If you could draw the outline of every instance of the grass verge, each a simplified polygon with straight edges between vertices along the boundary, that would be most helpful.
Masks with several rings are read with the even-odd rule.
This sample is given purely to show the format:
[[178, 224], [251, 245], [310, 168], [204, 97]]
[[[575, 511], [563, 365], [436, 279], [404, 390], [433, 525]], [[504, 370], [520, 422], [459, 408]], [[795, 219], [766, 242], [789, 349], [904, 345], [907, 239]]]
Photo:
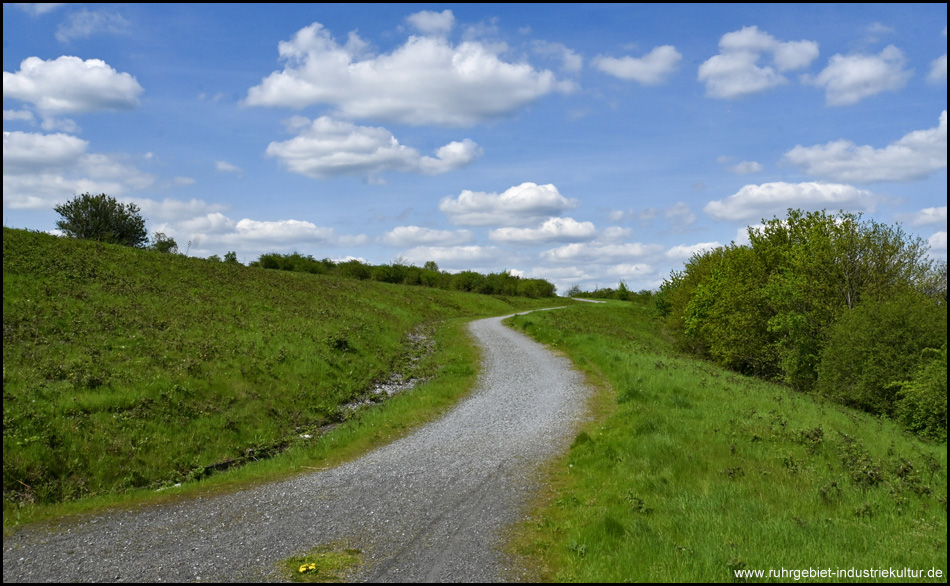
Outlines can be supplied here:
[[[612, 390], [604, 390], [593, 421], [578, 434], [568, 454], [549, 467], [551, 489], [518, 528], [511, 548], [535, 561], [539, 580], [566, 582], [654, 581], [661, 582], [716, 582], [745, 581], [735, 573], [744, 570], [778, 571], [845, 570], [840, 580], [849, 581], [848, 570], [880, 573], [858, 575], [859, 582], [889, 579], [880, 570], [921, 571], [904, 579], [945, 582], [947, 569], [946, 444], [933, 444], [905, 433], [895, 424], [676, 354], [658, 331], [646, 306], [615, 302], [515, 317], [509, 323], [566, 354], [582, 369], [601, 377]], [[794, 580], [793, 573], [772, 580]], [[942, 579], [927, 575], [939, 569]]]

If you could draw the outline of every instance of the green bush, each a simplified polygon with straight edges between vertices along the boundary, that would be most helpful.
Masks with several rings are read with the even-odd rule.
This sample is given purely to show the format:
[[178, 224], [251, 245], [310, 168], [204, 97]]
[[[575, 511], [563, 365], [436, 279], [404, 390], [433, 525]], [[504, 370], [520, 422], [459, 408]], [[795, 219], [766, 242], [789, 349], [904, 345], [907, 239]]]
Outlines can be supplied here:
[[938, 348], [946, 342], [947, 322], [946, 306], [938, 305], [930, 298], [911, 290], [885, 299], [867, 300], [843, 314], [831, 328], [822, 354], [818, 380], [818, 392], [839, 402], [875, 413], [894, 414], [897, 403], [897, 387], [892, 383], [911, 379], [918, 368], [922, 352], [928, 348]]
[[947, 438], [947, 346], [946, 341], [939, 350], [929, 349], [923, 352], [921, 362], [915, 375], [910, 380], [897, 383], [899, 389], [896, 416], [908, 429], [941, 442], [946, 442]]
[[134, 204], [121, 204], [114, 198], [103, 193], [98, 195], [84, 193], [65, 203], [55, 206], [54, 210], [63, 217], [55, 225], [67, 235], [71, 237], [141, 248], [147, 245], [147, 232], [145, 228], [145, 221], [139, 214], [139, 207]]

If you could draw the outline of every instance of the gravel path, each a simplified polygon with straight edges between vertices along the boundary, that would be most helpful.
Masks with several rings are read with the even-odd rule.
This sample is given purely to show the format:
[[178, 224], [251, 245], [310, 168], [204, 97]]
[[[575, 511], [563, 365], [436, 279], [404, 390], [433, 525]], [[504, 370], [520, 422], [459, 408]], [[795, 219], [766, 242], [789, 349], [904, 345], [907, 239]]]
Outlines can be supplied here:
[[518, 519], [520, 508], [535, 485], [533, 474], [541, 460], [568, 446], [588, 392], [579, 373], [571, 369], [569, 362], [500, 323], [502, 318], [491, 318], [470, 323], [470, 331], [483, 348], [484, 368], [476, 391], [446, 416], [399, 440], [341, 467], [229, 495], [184, 500], [170, 505], [143, 507], [130, 512], [116, 512], [51, 528], [31, 527], [3, 540], [3, 581], [264, 581], [281, 579], [274, 572], [275, 562], [329, 542], [343, 542], [364, 552], [364, 563], [355, 581], [428, 581], [481, 582], [510, 580], [509, 562], [497, 548], [504, 528]]

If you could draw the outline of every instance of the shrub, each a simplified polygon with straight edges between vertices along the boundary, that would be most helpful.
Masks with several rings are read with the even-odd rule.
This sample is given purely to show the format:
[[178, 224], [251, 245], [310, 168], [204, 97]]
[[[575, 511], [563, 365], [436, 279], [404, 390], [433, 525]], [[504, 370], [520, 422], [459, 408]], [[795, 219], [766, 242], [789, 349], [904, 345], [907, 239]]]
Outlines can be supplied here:
[[876, 413], [894, 415], [899, 387], [893, 383], [911, 379], [918, 368], [923, 350], [930, 348], [938, 348], [946, 343], [947, 319], [946, 306], [939, 306], [928, 296], [912, 291], [886, 298], [866, 300], [853, 309], [844, 313], [831, 328], [821, 358], [818, 381], [818, 392], [845, 404]]
[[65, 203], [55, 206], [54, 210], [63, 217], [56, 223], [57, 227], [71, 237], [141, 248], [147, 244], [147, 233], [144, 220], [139, 214], [139, 208], [134, 204], [121, 204], [116, 199], [105, 194], [93, 195], [85, 193]]
[[897, 383], [899, 397], [896, 408], [896, 416], [908, 429], [942, 442], [947, 441], [947, 345], [945, 342], [940, 350], [928, 349], [922, 353], [922, 359], [916, 373], [910, 380]]

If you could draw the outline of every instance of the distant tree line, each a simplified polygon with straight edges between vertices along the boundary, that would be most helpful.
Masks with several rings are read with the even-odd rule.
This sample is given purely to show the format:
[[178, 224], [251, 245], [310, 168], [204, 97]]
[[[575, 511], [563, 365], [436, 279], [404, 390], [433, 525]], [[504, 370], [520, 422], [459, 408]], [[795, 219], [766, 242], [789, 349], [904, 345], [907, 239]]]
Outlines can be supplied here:
[[472, 271], [453, 273], [441, 271], [435, 262], [430, 261], [419, 267], [399, 259], [390, 264], [373, 265], [354, 260], [337, 262], [327, 258], [319, 260], [310, 255], [305, 256], [297, 252], [290, 254], [269, 253], [261, 255], [258, 260], [251, 262], [249, 266], [317, 274], [327, 274], [362, 280], [370, 280], [398, 284], [429, 287], [493, 295], [530, 297], [537, 298], [555, 296], [556, 287], [546, 280], [522, 278], [505, 271], [485, 275]]
[[908, 236], [901, 228], [862, 220], [860, 214], [790, 211], [786, 218], [767, 221], [762, 228], [749, 230], [750, 245], [727, 245], [693, 255], [682, 271], [672, 273], [654, 298], [658, 313], [680, 347], [737, 371], [784, 382], [801, 391], [814, 392], [850, 406], [899, 420], [909, 429], [945, 441], [947, 426], [947, 265], [927, 260], [928, 245], [921, 238]]
[[648, 301], [653, 298], [654, 293], [649, 290], [641, 290], [637, 292], [631, 291], [622, 279], [616, 289], [612, 288], [596, 288], [591, 291], [583, 291], [578, 284], [573, 284], [566, 294], [567, 297], [575, 298], [598, 299], [611, 299], [623, 301]]

